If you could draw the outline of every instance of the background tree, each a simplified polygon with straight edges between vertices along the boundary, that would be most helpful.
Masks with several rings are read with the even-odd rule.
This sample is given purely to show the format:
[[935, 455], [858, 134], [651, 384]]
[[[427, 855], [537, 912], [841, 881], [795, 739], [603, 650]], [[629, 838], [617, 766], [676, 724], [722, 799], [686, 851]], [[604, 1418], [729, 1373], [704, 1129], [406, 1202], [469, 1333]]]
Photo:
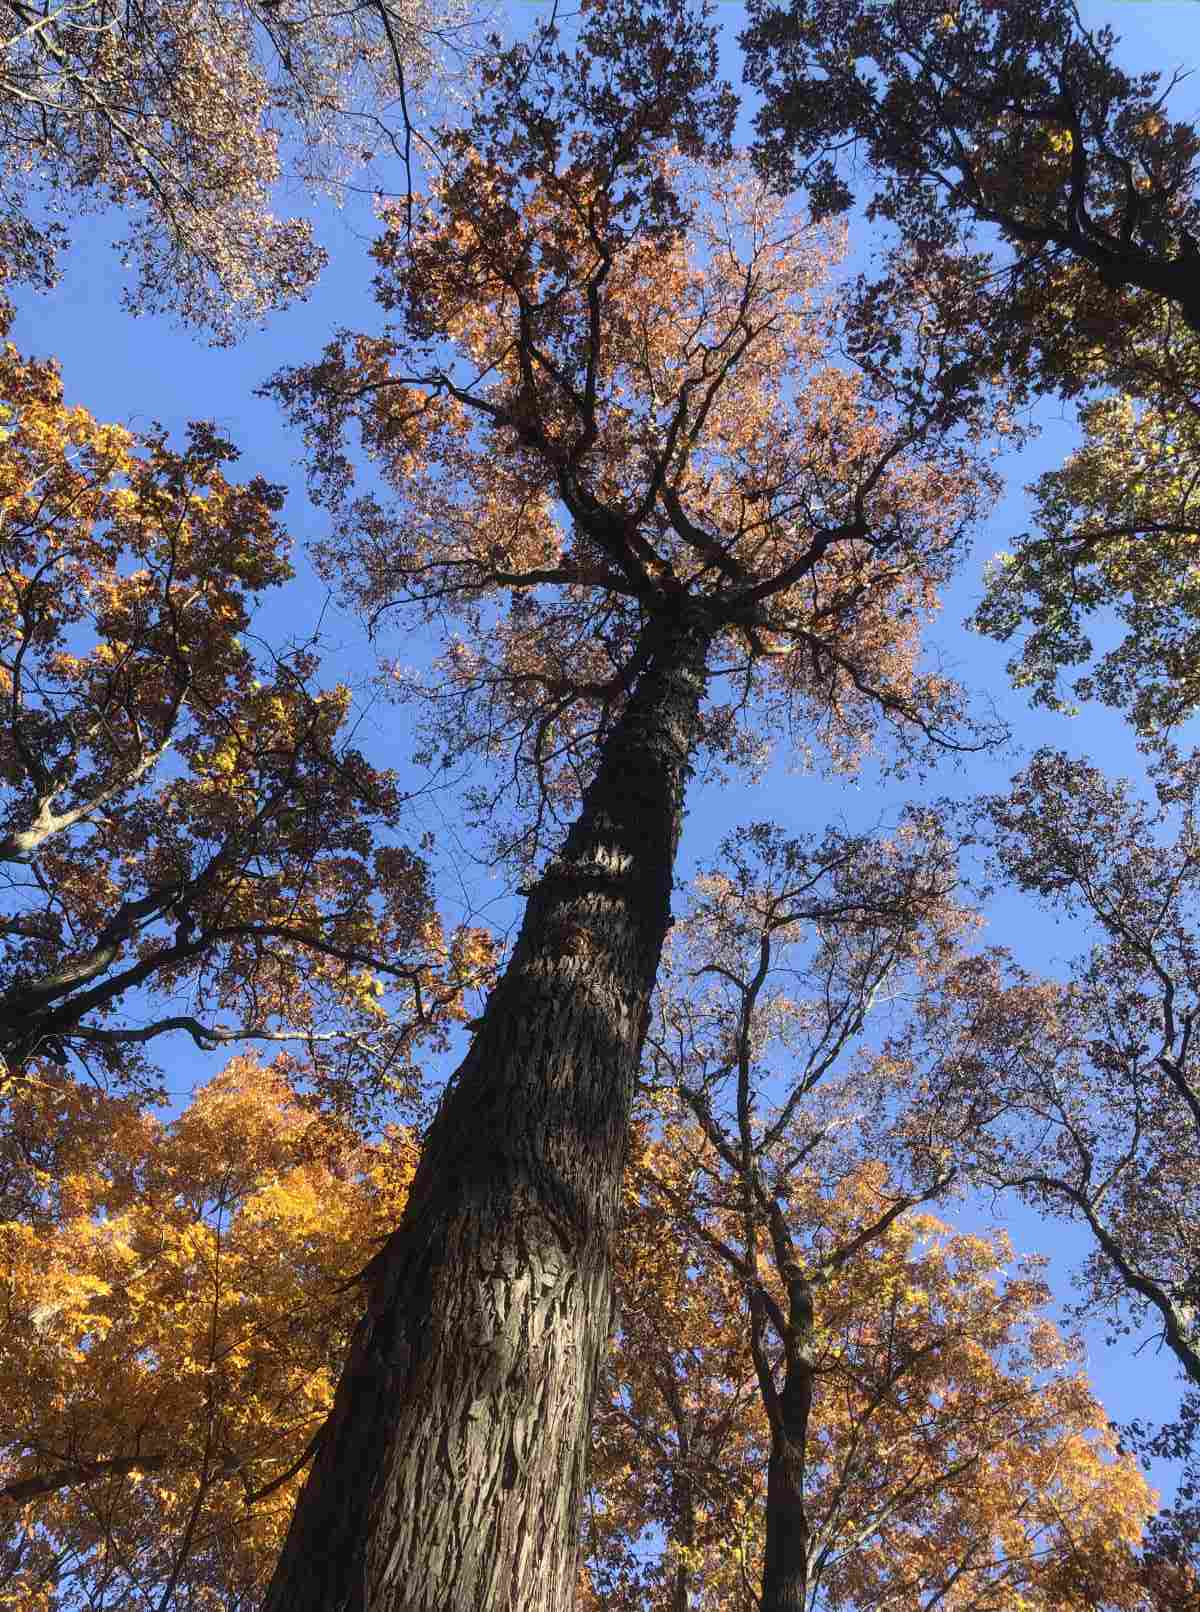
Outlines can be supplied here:
[[[954, 344], [914, 306], [888, 311], [911, 334], [901, 364], [866, 349], [857, 369], [830, 361], [838, 314], [817, 303], [815, 245], [721, 157], [732, 113], [709, 27], [678, 6], [614, 3], [587, 12], [575, 49], [516, 47], [486, 70], [470, 128], [443, 134], [444, 172], [377, 245], [380, 299], [399, 316], [382, 336], [343, 335], [316, 365], [283, 373], [272, 387], [306, 428], [320, 493], [335, 509], [334, 554], [357, 570], [359, 595], [376, 620], [394, 603], [464, 632], [448, 645], [431, 741], [447, 757], [509, 755], [518, 820], [499, 821], [507, 848], [528, 860], [555, 849], [531, 886], [521, 936], [428, 1136], [403, 1222], [374, 1268], [371, 1299], [266, 1606], [272, 1609], [474, 1606], [560, 1607], [573, 1588], [588, 1409], [610, 1318], [608, 1247], [616, 1219], [630, 1100], [664, 931], [685, 781], [697, 758], [737, 761], [771, 728], [824, 738], [845, 756], [869, 738], [881, 711], [922, 737], [952, 739], [956, 691], [918, 661], [919, 632], [982, 486], [972, 447], [955, 425], [983, 426], [957, 388]], [[357, 490], [343, 432], [355, 423], [377, 460], [381, 491]]]
[[[748, 1321], [748, 1346], [770, 1435], [763, 1523], [762, 1612], [804, 1609], [821, 1545], [809, 1530], [806, 1467], [826, 1286], [844, 1266], [883, 1235], [907, 1208], [948, 1191], [955, 1173], [924, 1114], [914, 1135], [896, 1059], [876, 1052], [866, 1039], [868, 1015], [906, 1019], [900, 1003], [916, 992], [936, 993], [939, 974], [959, 956], [958, 940], [971, 918], [954, 903], [955, 851], [932, 820], [914, 812], [890, 839], [829, 831], [822, 841], [788, 838], [767, 824], [739, 831], [723, 843], [718, 863], [700, 878], [692, 911], [673, 931], [672, 966], [660, 991], [660, 1014], [649, 1040], [651, 1104], [666, 1120], [672, 1184], [654, 1179], [647, 1191], [671, 1205], [688, 1241], [699, 1238], [728, 1263], [741, 1290]], [[870, 1169], [856, 1192], [859, 1214], [848, 1242], [826, 1234], [818, 1243], [794, 1236], [787, 1208], [801, 1178], [833, 1186], [890, 1154], [898, 1165], [869, 1196]], [[907, 1041], [912, 1021], [891, 1025], [897, 1041]], [[684, 1139], [698, 1125], [704, 1145], [698, 1153]]]
[[441, 1033], [447, 1014], [462, 1016], [461, 987], [486, 976], [491, 951], [483, 933], [468, 929], [444, 940], [420, 860], [393, 841], [404, 801], [395, 776], [372, 767], [345, 739], [350, 691], [312, 686], [318, 664], [313, 643], [273, 653], [252, 635], [253, 598], [290, 577], [286, 537], [275, 519], [282, 493], [260, 479], [238, 486], [223, 471], [236, 452], [207, 425], [194, 426], [182, 452], [156, 434], [143, 439], [66, 405], [54, 366], [23, 361], [10, 346], [0, 357], [0, 392], [8, 418], [0, 437], [0, 872], [5, 953], [0, 970], [0, 1045], [6, 1081], [70, 1065], [96, 1079], [153, 1083], [143, 1050], [169, 1032], [186, 1032], [202, 1049], [245, 1038], [305, 1044], [329, 1099], [370, 1104], [385, 1090], [413, 1086], [412, 1047]]
[[[831, 1246], [850, 1251], [823, 1281], [809, 1345], [817, 1385], [806, 1448], [807, 1585], [797, 1607], [855, 1609], [1085, 1612], [1089, 1585], [1102, 1577], [1109, 1607], [1142, 1608], [1137, 1545], [1152, 1497], [1133, 1460], [1116, 1456], [1107, 1418], [1079, 1370], [1077, 1354], [1040, 1312], [1050, 1294], [1031, 1269], [1015, 1264], [1006, 1238], [953, 1235], [932, 1216], [908, 1211], [877, 1231], [880, 1207], [903, 1191], [882, 1165], [863, 1162], [833, 1185], [822, 1170], [799, 1169], [781, 1214], [793, 1246], [818, 1267]], [[769, 1584], [762, 1494], [775, 1440], [758, 1393], [742, 1284], [713, 1240], [738, 1236], [739, 1211], [722, 1214], [692, 1195], [698, 1163], [717, 1177], [725, 1166], [693, 1126], [641, 1143], [631, 1176], [620, 1256], [621, 1321], [598, 1409], [592, 1503], [585, 1531], [586, 1582], [579, 1605], [613, 1612], [737, 1612], [764, 1604], [755, 1590], [761, 1571]], [[787, 1288], [768, 1261], [759, 1273], [768, 1302], [787, 1314]], [[679, 1218], [679, 1203], [696, 1205], [696, 1218]]]
[[907, 284], [934, 298], [944, 322], [959, 324], [982, 384], [1000, 368], [1031, 396], [1107, 394], [1080, 407], [1084, 446], [1031, 488], [1038, 530], [1021, 533], [995, 570], [975, 624], [1003, 640], [1028, 629], [1012, 671], [1043, 702], [1056, 704], [1063, 669], [1092, 657], [1087, 618], [1116, 611], [1127, 632], [1074, 686], [1128, 711], [1145, 734], [1190, 716], [1196, 705], [1197, 613], [1190, 556], [1196, 540], [1196, 423], [1200, 409], [1200, 206], [1197, 127], [1172, 110], [1182, 73], [1130, 75], [1120, 67], [1114, 33], [1084, 28], [1073, 0], [1046, 0], [1016, 9], [987, 0], [895, 7], [866, 0], [753, 0], [746, 34], [747, 79], [763, 92], [755, 159], [776, 185], [804, 184], [817, 216], [844, 211], [852, 202], [845, 163], [864, 156], [871, 176], [867, 215], [895, 227], [879, 277], [859, 282], [865, 309]]
[[[1060, 468], [1043, 474], [1031, 487], [1036, 531], [1023, 533], [993, 567], [974, 624], [1001, 640], [1021, 635], [1020, 650], [1008, 669], [1039, 703], [1062, 709], [1064, 672], [1071, 666], [1083, 665], [1070, 690], [1083, 699], [1094, 697], [1128, 713], [1142, 735], [1161, 735], [1188, 719], [1200, 703], [1200, 608], [1192, 557], [1200, 537], [1200, 341], [1178, 325], [1133, 349], [1146, 353], [1145, 374], [1126, 376], [1124, 390], [1085, 403], [1078, 411], [1083, 440]], [[1107, 637], [1115, 617], [1123, 630], [1117, 641], [1097, 655], [1088, 630], [1097, 616]]]
[[371, 1146], [340, 1121], [315, 1115], [298, 1090], [286, 1058], [266, 1068], [252, 1056], [238, 1056], [166, 1125], [134, 1101], [73, 1083], [24, 1083], [9, 1094], [0, 1154], [3, 1177], [0, 1240], [5, 1306], [0, 1355], [0, 1597], [7, 1606], [35, 1609], [163, 1608], [236, 1612], [256, 1606], [282, 1539], [301, 1468], [327, 1408], [361, 1291], [354, 1280], [399, 1213], [418, 1149], [411, 1132], [395, 1132]]
[[956, 993], [929, 1016], [934, 1056], [926, 1071], [932, 1100], [957, 1106], [976, 1163], [995, 1183], [1015, 1187], [1042, 1209], [1067, 1216], [1087, 1229], [1095, 1246], [1082, 1275], [1087, 1299], [1123, 1327], [1122, 1314], [1153, 1323], [1192, 1384], [1200, 1384], [1200, 1346], [1196, 1322], [1200, 1163], [1200, 1111], [1193, 1040], [1198, 980], [1193, 902], [1197, 876], [1197, 758], [1168, 753], [1153, 764], [1157, 812], [1086, 763], [1043, 750], [1014, 782], [1011, 794], [987, 798], [980, 829], [1005, 877], [1076, 923], [1094, 925], [1099, 942], [1072, 966], [1066, 984], [1034, 979], [997, 951], [965, 964]]
[[751, 0], [746, 33], [747, 80], [764, 94], [757, 120], [757, 160], [779, 185], [805, 184], [818, 214], [849, 208], [852, 194], [838, 166], [855, 154], [866, 157], [875, 181], [868, 215], [895, 223], [920, 272], [937, 267], [989, 328], [995, 363], [1032, 363], [1042, 385], [1071, 394], [1102, 379], [1117, 385], [1144, 332], [1160, 328], [1164, 302], [1195, 334], [1200, 333], [1200, 201], [1196, 192], [1197, 129], [1173, 116], [1169, 100], [1182, 75], [1127, 74], [1115, 60], [1116, 38], [1111, 29], [1087, 30], [1071, 0], [1045, 0], [1017, 9], [988, 0], [961, 0], [948, 8], [929, 0], [900, 9], [870, 0]]
[[1197, 759], [1164, 749], [1150, 771], [1158, 800], [1150, 805], [1088, 764], [1048, 750], [1038, 753], [1007, 795], [990, 797], [979, 813], [979, 831], [1005, 878], [1099, 938], [1091, 950], [1071, 965], [1065, 984], [1036, 979], [999, 952], [976, 959], [963, 970], [958, 990], [929, 1019], [937, 1056], [926, 1072], [928, 1100], [958, 1111], [975, 1169], [1047, 1213], [1066, 1217], [1087, 1230], [1093, 1249], [1079, 1274], [1081, 1312], [1101, 1313], [1116, 1335], [1146, 1328], [1166, 1346], [1189, 1386], [1177, 1420], [1156, 1430], [1142, 1417], [1122, 1435], [1137, 1452], [1182, 1463], [1178, 1494], [1152, 1528], [1141, 1568], [1148, 1607], [1189, 1607], [1195, 1602], [1198, 1568], [1196, 1390], [1200, 1380], [1196, 1251], [1200, 1244], [1200, 1109], [1193, 1037], [1197, 1004], [1197, 945], [1194, 908], [1197, 871]]
[[60, 215], [120, 207], [127, 234], [118, 246], [133, 272], [124, 300], [133, 309], [170, 308], [228, 342], [243, 322], [307, 293], [325, 261], [307, 218], [278, 218], [272, 193], [284, 175], [320, 192], [360, 171], [376, 150], [404, 156], [412, 147], [407, 98], [430, 77], [442, 49], [463, 35], [468, 13], [453, 0], [366, 0], [352, 5], [295, 7], [286, 0], [164, 0], [124, 7], [101, 0], [6, 0], [0, 11], [0, 256], [3, 278], [50, 285], [57, 276], [57, 258], [69, 235]]

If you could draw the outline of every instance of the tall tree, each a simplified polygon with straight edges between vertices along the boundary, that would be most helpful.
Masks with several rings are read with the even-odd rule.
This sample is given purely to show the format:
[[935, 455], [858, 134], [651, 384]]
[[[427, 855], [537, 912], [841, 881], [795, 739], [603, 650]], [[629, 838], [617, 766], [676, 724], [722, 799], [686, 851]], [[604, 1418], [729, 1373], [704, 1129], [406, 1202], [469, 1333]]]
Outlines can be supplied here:
[[965, 964], [956, 992], [930, 1018], [933, 1058], [922, 1074], [930, 1100], [958, 1109], [976, 1168], [1040, 1206], [1080, 1224], [1094, 1245], [1081, 1276], [1087, 1301], [1123, 1328], [1132, 1320], [1152, 1323], [1192, 1385], [1200, 1385], [1200, 1094], [1195, 1037], [1200, 988], [1194, 897], [1200, 866], [1197, 814], [1200, 760], [1167, 751], [1155, 761], [1156, 810], [1086, 763], [1044, 750], [1016, 780], [1010, 794], [987, 800], [980, 829], [1005, 877], [1097, 936], [1097, 943], [1073, 964], [1066, 984], [1032, 978], [997, 951]]
[[[668, 1127], [669, 1178], [648, 1177], [647, 1194], [670, 1206], [687, 1243], [701, 1241], [732, 1269], [747, 1315], [746, 1343], [770, 1437], [763, 1511], [761, 1612], [803, 1612], [828, 1550], [828, 1530], [810, 1527], [807, 1467], [812, 1443], [810, 1428], [826, 1333], [825, 1292], [849, 1263], [882, 1242], [903, 1212], [950, 1189], [955, 1171], [935, 1117], [915, 1119], [904, 1097], [904, 1064], [870, 1044], [868, 1022], [890, 1018], [893, 1037], [906, 1042], [918, 1026], [900, 1005], [915, 992], [937, 993], [940, 975], [959, 958], [959, 938], [972, 920], [954, 901], [955, 851], [931, 819], [912, 812], [889, 838], [829, 831], [822, 840], [790, 838], [766, 823], [739, 831], [724, 842], [718, 862], [700, 878], [692, 910], [672, 931], [671, 966], [660, 986], [659, 1011], [648, 1043], [652, 1110]], [[813, 1183], [853, 1179], [856, 1214], [846, 1236], [825, 1227], [819, 1239], [797, 1234], [787, 1206]], [[703, 1147], [688, 1146], [687, 1133], [699, 1127]]]
[[394, 840], [404, 804], [396, 776], [372, 767], [346, 739], [350, 690], [315, 686], [315, 645], [251, 650], [254, 597], [289, 578], [288, 538], [276, 519], [282, 493], [259, 478], [240, 486], [224, 473], [236, 450], [206, 425], [194, 426], [184, 449], [104, 423], [65, 403], [56, 368], [0, 351], [0, 732], [0, 933], [0, 1052], [4, 1084], [68, 1064], [96, 1079], [154, 1084], [145, 1051], [173, 1032], [207, 1049], [246, 1038], [304, 1046], [330, 1100], [367, 1102], [413, 1079], [412, 1049], [461, 1009], [461, 989], [490, 959], [485, 935], [471, 929], [443, 938], [420, 859]]
[[377, 0], [296, 7], [287, 0], [155, 0], [123, 7], [106, 0], [6, 0], [0, 8], [0, 279], [52, 284], [69, 231], [61, 216], [119, 207], [127, 234], [118, 246], [134, 270], [124, 298], [135, 309], [169, 308], [230, 341], [241, 323], [306, 294], [325, 262], [306, 217], [278, 218], [272, 193], [284, 176], [326, 192], [381, 151], [402, 157], [412, 148], [408, 98], [428, 79], [443, 46], [453, 43], [469, 18], [457, 0]]
[[[443, 134], [444, 168], [430, 194], [401, 209], [377, 248], [379, 297], [399, 318], [383, 335], [343, 335], [317, 364], [278, 376], [273, 388], [309, 431], [310, 460], [337, 522], [327, 561], [357, 573], [357, 594], [376, 619], [397, 603], [454, 629], [431, 701], [431, 748], [506, 760], [519, 820], [484, 802], [506, 845], [531, 862], [549, 842], [555, 852], [533, 880], [518, 944], [430, 1130], [403, 1222], [373, 1268], [372, 1295], [266, 1605], [270, 1610], [559, 1608], [572, 1592], [589, 1409], [610, 1320], [609, 1246], [617, 1215], [630, 1103], [668, 909], [686, 779], [698, 759], [753, 760], [769, 727], [825, 738], [846, 758], [869, 737], [881, 710], [919, 738], [953, 740], [957, 692], [917, 661], [920, 630], [982, 486], [971, 443], [952, 431], [973, 406], [958, 390], [955, 342], [913, 308], [889, 310], [910, 336], [895, 364], [881, 333], [848, 368], [830, 361], [839, 321], [815, 290], [827, 255], [735, 168], [720, 165], [733, 115], [709, 25], [675, 2], [591, 6], [570, 51], [552, 37], [513, 49], [487, 68], [470, 128]], [[358, 494], [343, 432], [355, 423], [377, 460], [383, 491]]]

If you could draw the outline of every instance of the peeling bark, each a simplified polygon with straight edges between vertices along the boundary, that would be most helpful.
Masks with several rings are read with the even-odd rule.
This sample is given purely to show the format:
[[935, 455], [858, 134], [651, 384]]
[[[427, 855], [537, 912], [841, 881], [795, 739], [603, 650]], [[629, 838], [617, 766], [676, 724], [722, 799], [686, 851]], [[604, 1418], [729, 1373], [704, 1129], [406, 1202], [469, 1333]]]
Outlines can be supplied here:
[[403, 1221], [372, 1265], [368, 1311], [356, 1332], [331, 1415], [264, 1606], [266, 1612], [559, 1612], [572, 1604], [592, 1396], [612, 1317], [609, 1242], [617, 1221], [631, 1098], [670, 905], [672, 871], [713, 623], [683, 600], [649, 628], [652, 657], [609, 740], [563, 850], [533, 886], [516, 950], [431, 1128]]

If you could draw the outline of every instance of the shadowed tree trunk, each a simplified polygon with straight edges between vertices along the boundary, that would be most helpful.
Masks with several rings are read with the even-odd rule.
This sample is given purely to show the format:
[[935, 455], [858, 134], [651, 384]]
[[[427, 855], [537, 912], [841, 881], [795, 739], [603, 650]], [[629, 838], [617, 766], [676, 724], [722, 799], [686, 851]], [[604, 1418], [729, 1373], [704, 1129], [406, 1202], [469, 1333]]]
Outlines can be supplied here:
[[679, 1469], [675, 1485], [674, 1497], [676, 1512], [674, 1540], [682, 1549], [676, 1560], [672, 1589], [671, 1612], [689, 1612], [691, 1604], [690, 1590], [692, 1573], [691, 1554], [695, 1544], [696, 1530], [695, 1523], [696, 1497], [690, 1466], [692, 1455], [692, 1427], [686, 1418], [679, 1415], [679, 1401], [675, 1398], [671, 1404], [676, 1417], [679, 1440]]
[[452, 1079], [429, 1134], [403, 1221], [371, 1266], [368, 1311], [357, 1330], [336, 1399], [263, 1609], [268, 1612], [562, 1612], [574, 1601], [579, 1514], [593, 1392], [611, 1321], [609, 1242], [617, 1217], [631, 1096], [669, 912], [673, 865], [712, 627], [707, 615], [685, 602], [651, 621], [648, 667], [603, 749], [601, 763], [564, 846], [531, 890], [520, 938], [466, 1059]]
[[[681, 1485], [680, 1505], [676, 1541], [686, 1551], [691, 1551], [695, 1541], [694, 1501], [690, 1479], [685, 1478]], [[688, 1557], [684, 1556], [676, 1560], [672, 1590], [672, 1612], [690, 1612], [691, 1603], [690, 1588], [692, 1572]]]
[[783, 1274], [788, 1277], [789, 1307], [784, 1379], [770, 1412], [771, 1442], [768, 1469], [765, 1544], [761, 1612], [806, 1612], [809, 1534], [804, 1492], [807, 1431], [813, 1391], [813, 1306], [810, 1285], [794, 1267]]

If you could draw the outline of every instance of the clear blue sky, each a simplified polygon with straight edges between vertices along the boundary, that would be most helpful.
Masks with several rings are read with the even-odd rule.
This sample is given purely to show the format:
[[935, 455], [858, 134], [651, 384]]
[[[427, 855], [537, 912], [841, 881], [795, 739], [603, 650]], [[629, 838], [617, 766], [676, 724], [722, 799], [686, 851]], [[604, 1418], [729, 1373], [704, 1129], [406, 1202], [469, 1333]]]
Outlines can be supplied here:
[[[359, 197], [340, 212], [296, 196], [282, 205], [311, 212], [332, 262], [310, 302], [278, 315], [232, 350], [210, 349], [161, 318], [132, 319], [120, 309], [121, 271], [107, 244], [113, 221], [96, 219], [68, 258], [63, 284], [51, 295], [21, 297], [13, 337], [22, 352], [60, 359], [69, 401], [83, 403], [99, 417], [144, 426], [159, 420], [175, 433], [192, 417], [213, 418], [242, 449], [241, 471], [288, 484], [287, 520], [299, 548], [322, 532], [322, 516], [307, 504], [295, 459], [298, 450], [274, 405], [254, 396], [254, 390], [279, 364], [315, 355], [336, 325], [374, 322], [366, 244], [374, 233], [370, 203]], [[1017, 750], [1046, 742], [1089, 756], [1111, 772], [1139, 772], [1139, 758], [1123, 725], [1107, 713], [1091, 710], [1072, 721], [1033, 711], [1006, 684], [1006, 649], [960, 630], [978, 596], [983, 563], [1025, 526], [1023, 484], [1061, 459], [1073, 440], [1071, 419], [1055, 406], [1044, 409], [1041, 437], [1005, 464], [1009, 492], [981, 528], [975, 553], [951, 593], [932, 641], [968, 685], [991, 696], [1012, 726]], [[819, 830], [834, 817], [865, 828], [896, 809], [913, 790], [866, 775], [857, 785], [794, 774], [779, 766], [757, 788], [694, 793], [683, 852], [683, 872], [734, 822], [773, 817], [793, 829]], [[1200, 5], [1194, 0], [1130, 0], [1081, 7], [1087, 24], [1111, 23], [1124, 39], [1121, 62], [1137, 70], [1192, 64], [1200, 41]], [[1093, 1378], [1113, 1418], [1170, 1415], [1176, 1398], [1172, 1373], [1167, 1364], [1103, 1349], [1099, 1327], [1088, 1355]], [[1027, 966], [1053, 972], [1057, 962], [1084, 948], [1086, 936], [1064, 935], [1012, 896], [997, 900], [990, 913], [989, 940], [1013, 946]], [[1050, 1254], [1055, 1290], [1068, 1297], [1067, 1274], [1084, 1243], [1065, 1228], [1016, 1212], [1006, 1222], [1019, 1250]], [[408, 742], [403, 713], [377, 703], [364, 711], [359, 741], [375, 760], [407, 770]], [[324, 592], [309, 574], [260, 624], [267, 637], [303, 633], [325, 606]], [[968, 774], [947, 773], [929, 784], [931, 792], [965, 794], [1003, 787], [1017, 764], [1012, 754], [972, 760]], [[370, 656], [358, 624], [335, 613], [326, 626], [339, 647], [330, 665], [335, 675], [364, 676]], [[743, 18], [733, 0], [718, 7], [727, 40], [726, 70], [737, 82], [735, 39]], [[174, 1089], [216, 1069], [179, 1045]], [[454, 822], [449, 801], [444, 818], [427, 805], [425, 822], [444, 838]], [[1179, 109], [1195, 113], [1200, 94], [1194, 81], [1179, 91]], [[526, 27], [535, 7], [512, 6], [511, 26]], [[992, 1223], [991, 1209], [981, 1206], [965, 1215], [975, 1225]], [[487, 897], [487, 884], [476, 880], [474, 898]]]

